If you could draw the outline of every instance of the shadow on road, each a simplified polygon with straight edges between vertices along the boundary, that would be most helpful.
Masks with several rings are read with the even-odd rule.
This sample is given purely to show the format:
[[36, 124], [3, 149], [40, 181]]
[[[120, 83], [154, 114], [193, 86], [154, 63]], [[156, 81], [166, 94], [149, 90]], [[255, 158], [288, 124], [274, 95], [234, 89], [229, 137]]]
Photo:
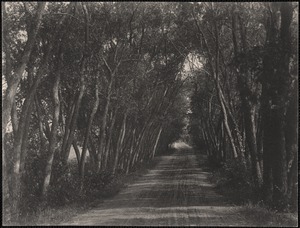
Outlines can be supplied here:
[[126, 225], [130, 226], [139, 225], [169, 225], [174, 226], [185, 225], [247, 225], [245, 218], [241, 217], [237, 212], [239, 208], [231, 205], [221, 196], [214, 191], [214, 186], [207, 180], [208, 172], [204, 171], [199, 165], [197, 158], [192, 149], [186, 147], [181, 149], [177, 149], [174, 154], [166, 156], [161, 156], [157, 165], [151, 170], [133, 183], [129, 185], [114, 198], [105, 200], [104, 203], [84, 214], [77, 216], [63, 225]]

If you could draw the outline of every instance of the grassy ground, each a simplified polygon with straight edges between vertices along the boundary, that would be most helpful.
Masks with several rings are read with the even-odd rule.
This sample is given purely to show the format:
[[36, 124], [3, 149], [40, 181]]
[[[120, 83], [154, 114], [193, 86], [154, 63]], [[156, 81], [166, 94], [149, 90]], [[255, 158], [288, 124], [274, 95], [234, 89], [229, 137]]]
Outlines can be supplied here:
[[264, 224], [263, 226], [270, 227], [297, 227], [298, 223], [298, 214], [296, 213], [278, 213], [269, 209], [265, 207], [249, 203], [241, 207], [240, 213], [253, 221], [258, 225], [256, 226], [260, 226]]
[[[80, 202], [82, 203], [77, 202], [77, 203], [59, 207], [47, 207], [42, 210], [37, 211], [35, 214], [28, 215], [22, 217], [19, 223], [19, 225], [25, 226], [48, 225], [56, 225], [75, 215], [79, 213], [83, 213], [91, 207], [92, 202]], [[16, 225], [18, 224], [13, 224]]]

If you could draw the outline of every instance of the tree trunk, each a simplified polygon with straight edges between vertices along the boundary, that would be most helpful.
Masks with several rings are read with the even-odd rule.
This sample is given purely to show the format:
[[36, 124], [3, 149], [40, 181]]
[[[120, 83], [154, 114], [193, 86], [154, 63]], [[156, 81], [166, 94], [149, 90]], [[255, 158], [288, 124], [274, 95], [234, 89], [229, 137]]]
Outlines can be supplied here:
[[[260, 188], [262, 181], [262, 175], [258, 158], [256, 135], [255, 120], [255, 110], [256, 104], [251, 102], [251, 96], [255, 96], [248, 87], [245, 77], [251, 77], [248, 74], [248, 69], [244, 68], [246, 67], [242, 63], [237, 71], [238, 77], [237, 75], [238, 87], [242, 104], [242, 108], [244, 116], [245, 128], [246, 140], [250, 153], [252, 169], [252, 173], [256, 188]], [[238, 61], [238, 55], [239, 51], [237, 42], [236, 27], [236, 23], [237, 15], [233, 11], [232, 24], [232, 33], [234, 48], [234, 50], [236, 61]], [[243, 23], [242, 19], [239, 14], [240, 32], [242, 52], [246, 55], [247, 49], [245, 29]]]
[[112, 136], [115, 124], [117, 112], [117, 109], [116, 109], [113, 114], [109, 130], [109, 133], [107, 141], [107, 147], [106, 145], [105, 150], [103, 165], [102, 170], [105, 170], [107, 167], [108, 159], [111, 147], [110, 148], [112, 137]]
[[80, 88], [78, 97], [76, 102], [72, 119], [70, 126], [69, 135], [68, 139], [67, 139], [65, 148], [62, 149], [62, 161], [64, 165], [66, 165], [69, 157], [70, 151], [71, 146], [74, 138], [74, 134], [77, 124], [77, 119], [81, 102], [85, 89], [85, 82], [84, 75], [81, 75], [80, 82]]
[[91, 133], [89, 136], [88, 147], [88, 149], [90, 157], [90, 160], [93, 166], [92, 169], [94, 170], [96, 168], [97, 160], [97, 153], [96, 148], [94, 144], [93, 140], [91, 136]]
[[[271, 7], [267, 35], [267, 50], [264, 59], [264, 79], [263, 84], [265, 91], [264, 103], [266, 111], [264, 121], [264, 137], [267, 139], [264, 144], [264, 152], [268, 153], [272, 158], [273, 160], [271, 164], [273, 177], [273, 202], [276, 207], [281, 209], [287, 205], [287, 170], [285, 132], [285, 126], [286, 118], [285, 116], [287, 99], [291, 83], [290, 80], [289, 68], [291, 52], [291, 40], [290, 25], [292, 20], [293, 12], [292, 3], [284, 2], [286, 3], [280, 3], [280, 9], [276, 7], [279, 6], [274, 3], [271, 3]], [[276, 28], [278, 22], [275, 14], [280, 10], [281, 15], [280, 32]]]
[[63, 153], [63, 151], [67, 150], [66, 149], [66, 147], [70, 134], [70, 129], [72, 121], [72, 117], [73, 117], [76, 104], [75, 103], [75, 96], [74, 99], [70, 105], [66, 119], [67, 119], [65, 126], [64, 133], [63, 141], [62, 146], [61, 157]]
[[41, 194], [43, 198], [46, 198], [47, 196], [48, 191], [52, 172], [52, 165], [55, 152], [57, 148], [57, 134], [59, 118], [60, 108], [59, 92], [60, 76], [60, 72], [57, 72], [55, 80], [53, 87], [53, 92], [52, 90], [54, 107], [53, 112], [53, 118], [52, 122], [50, 139], [48, 152], [44, 175], [45, 175], [42, 185], [42, 192]]
[[23, 134], [23, 138], [21, 148], [20, 166], [21, 179], [24, 175], [25, 169], [25, 163], [27, 152], [28, 142], [29, 144], [28, 136], [30, 125], [31, 117], [31, 113], [33, 105], [33, 101], [31, 98], [31, 101], [29, 105], [29, 110], [31, 110], [27, 113], [25, 121], [25, 125]]
[[[225, 104], [224, 105], [225, 100], [222, 89], [219, 83], [219, 44], [217, 26], [216, 21], [214, 25], [215, 35], [215, 47], [216, 51], [215, 56], [215, 61], [213, 61], [212, 53], [208, 45], [207, 40], [205, 35], [202, 31], [194, 15], [193, 15], [199, 33], [203, 38], [204, 44], [206, 49], [208, 53], [208, 58], [212, 76], [216, 86], [217, 93], [218, 99], [220, 103], [224, 122], [224, 126], [229, 139], [232, 150], [233, 156], [235, 159], [239, 156], [238, 155], [230, 127], [228, 120], [228, 115]], [[212, 63], [215, 62], [215, 65]]]
[[126, 122], [127, 118], [127, 114], [126, 111], [123, 117], [123, 120], [122, 127], [120, 132], [118, 141], [115, 155], [114, 163], [112, 171], [113, 175], [114, 174], [117, 168], [118, 164], [119, 156], [121, 152], [122, 145], [124, 140], [126, 129]]
[[85, 91], [86, 82], [85, 81], [85, 74], [87, 70], [86, 64], [87, 62], [86, 54], [88, 46], [89, 30], [88, 16], [88, 12], [85, 4], [83, 3], [82, 2], [82, 6], [85, 16], [85, 46], [83, 52], [82, 50], [82, 55], [83, 57], [80, 64], [80, 85], [78, 99], [77, 99], [72, 118], [69, 131], [69, 136], [64, 148], [62, 148], [62, 164], [66, 166], [69, 157], [70, 151], [71, 146], [74, 138], [74, 135], [77, 124], [77, 120], [81, 103], [82, 98]]
[[262, 174], [257, 154], [258, 154], [257, 149], [256, 133], [255, 126], [255, 109], [248, 104], [244, 106], [245, 123], [246, 139], [250, 153], [253, 176], [256, 188], [260, 188], [260, 187], [262, 183]]
[[222, 92], [221, 88], [217, 79], [215, 79], [215, 81], [217, 89], [218, 96], [221, 107], [223, 118], [225, 128], [227, 135], [229, 139], [233, 154], [233, 156], [235, 159], [238, 158], [238, 154], [236, 150], [236, 147], [234, 141], [229, 124], [228, 119], [228, 115], [225, 106], [223, 102], [222, 96]]
[[292, 91], [288, 108], [286, 117], [287, 119], [285, 134], [286, 140], [287, 160], [288, 186], [288, 190], [287, 194], [288, 196], [289, 202], [292, 206], [294, 210], [297, 210], [297, 203], [298, 189], [297, 185], [298, 181], [298, 127], [298, 79], [294, 83], [294, 87]]
[[81, 155], [80, 157], [80, 151], [77, 144], [77, 142], [74, 138], [72, 145], [74, 149], [78, 165], [79, 168], [80, 164], [80, 159]]
[[101, 120], [100, 135], [100, 140], [99, 144], [97, 168], [98, 172], [100, 170], [101, 158], [101, 154], [105, 153], [104, 152], [105, 142], [106, 136], [105, 132], [107, 123], [107, 116], [110, 103], [111, 96], [112, 92], [113, 76], [112, 75], [109, 83], [108, 90], [108, 91], [106, 99], [106, 103], [104, 109], [103, 115]]
[[11, 116], [11, 120], [13, 129], [14, 135], [17, 134], [18, 128], [18, 119], [16, 106], [16, 102], [14, 100], [12, 107]]
[[263, 197], [266, 202], [270, 203], [272, 199], [273, 190], [272, 169], [273, 156], [272, 155], [272, 136], [268, 133], [266, 132], [271, 132], [273, 131], [272, 127], [273, 123], [270, 121], [270, 110], [268, 106], [268, 100], [265, 94], [266, 90], [265, 86], [263, 86], [262, 101], [262, 106], [263, 111], [262, 113], [263, 117], [262, 121], [263, 131]]
[[136, 128], [134, 128], [132, 132], [132, 137], [129, 153], [127, 163], [126, 170], [126, 174], [130, 173], [129, 172], [129, 170], [131, 166], [133, 157], [132, 156], [134, 148], [135, 138], [135, 134]]
[[[29, 61], [30, 56], [34, 45], [36, 36], [38, 32], [46, 4], [46, 2], [41, 2], [43, 3], [38, 3], [35, 19], [32, 26], [31, 31], [28, 31], [28, 39], [25, 46], [20, 62], [17, 66], [11, 78], [12, 79], [8, 79], [7, 84], [8, 86], [4, 94], [2, 109], [2, 142], [6, 141], [5, 140], [6, 129], [11, 113], [16, 110], [12, 110], [15, 101], [15, 97], [17, 90], [19, 84], [26, 67]], [[20, 173], [19, 169], [20, 167], [20, 152], [14, 156], [16, 162], [14, 165], [12, 183], [13, 188], [12, 197], [12, 205], [11, 209], [13, 214], [13, 219], [18, 219], [19, 215], [19, 207]], [[4, 146], [2, 146], [2, 170], [4, 175], [6, 174], [6, 170], [5, 155]], [[14, 114], [12, 119], [13, 125], [16, 131], [15, 124]], [[5, 4], [3, 4], [4, 9], [1, 11], [5, 13]], [[19, 142], [18, 150], [21, 150], [21, 146]], [[10, 58], [10, 52], [5, 54]], [[22, 136], [20, 139], [22, 140]], [[6, 185], [6, 183], [3, 184]]]
[[155, 141], [155, 143], [153, 149], [152, 156], [152, 160], [154, 158], [158, 143], [162, 132], [163, 128], [164, 127], [160, 126], [157, 137]]
[[38, 121], [39, 129], [39, 138], [40, 144], [39, 149], [40, 153], [41, 151], [45, 151], [45, 146], [47, 141], [47, 137], [45, 135], [44, 131], [42, 118], [41, 114], [40, 109], [38, 106], [36, 99], [37, 100], [35, 97], [35, 104]]
[[94, 117], [98, 109], [99, 103], [99, 95], [98, 80], [95, 81], [97, 81], [96, 84], [95, 95], [96, 99], [91, 113], [89, 119], [85, 134], [85, 137], [83, 145], [82, 153], [80, 163], [80, 168], [81, 186], [81, 190], [83, 186], [84, 173], [85, 165], [85, 161], [87, 149], [88, 142], [89, 136], [91, 129]]
[[153, 123], [149, 122], [145, 124], [143, 128], [142, 128], [138, 138], [136, 142], [135, 150], [135, 154], [134, 156], [132, 165], [135, 165], [138, 161], [139, 163], [139, 158], [141, 157], [142, 153], [141, 149], [141, 145], [143, 141], [145, 134], [152, 124]]
[[275, 115], [270, 119], [275, 121], [272, 124], [277, 123], [273, 133], [272, 132], [273, 138], [273, 143], [275, 144], [273, 152], [273, 157], [274, 161], [272, 169], [273, 169], [273, 192], [274, 190], [273, 201], [279, 206], [285, 206], [287, 203], [287, 177], [286, 156], [285, 139], [284, 124], [285, 126], [284, 119], [284, 110], [277, 110], [271, 114]]
[[16, 91], [26, 67], [29, 61], [29, 58], [31, 54], [32, 49], [34, 45], [36, 36], [39, 30], [41, 23], [46, 4], [46, 2], [39, 2], [38, 5], [34, 22], [30, 32], [28, 35], [28, 39], [22, 55], [20, 63], [17, 67], [13, 76], [10, 82], [10, 86], [6, 89], [3, 102], [2, 111], [2, 140], [4, 140], [4, 136], [6, 132], [6, 128], [8, 123], [11, 112], [12, 107], [15, 100]]
[[31, 109], [36, 90], [38, 86], [45, 69], [46, 64], [48, 60], [50, 50], [49, 48], [45, 55], [34, 82], [31, 86], [25, 99], [24, 103], [22, 107], [22, 112], [20, 116], [19, 124], [17, 134], [15, 135], [14, 146], [13, 166], [12, 185], [13, 190], [12, 195], [13, 211], [17, 212], [18, 210], [19, 204], [22, 185], [21, 181], [22, 175], [24, 171], [26, 153], [28, 140], [27, 140], [29, 124], [30, 120], [31, 113]]

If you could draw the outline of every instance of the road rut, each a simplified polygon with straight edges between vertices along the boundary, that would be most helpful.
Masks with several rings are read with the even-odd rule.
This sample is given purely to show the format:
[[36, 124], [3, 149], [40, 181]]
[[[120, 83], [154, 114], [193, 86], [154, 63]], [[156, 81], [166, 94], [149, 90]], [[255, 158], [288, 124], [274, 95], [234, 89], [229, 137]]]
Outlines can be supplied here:
[[192, 149], [177, 150], [173, 155], [159, 157], [159, 163], [154, 168], [121, 191], [118, 195], [111, 199], [106, 200], [98, 206], [83, 214], [78, 215], [74, 217], [69, 221], [60, 225], [91, 225], [114, 226], [249, 226], [251, 225], [244, 216], [238, 213], [239, 207], [231, 205], [220, 195], [215, 192], [214, 187], [207, 179], [209, 173], [203, 170], [199, 165]]

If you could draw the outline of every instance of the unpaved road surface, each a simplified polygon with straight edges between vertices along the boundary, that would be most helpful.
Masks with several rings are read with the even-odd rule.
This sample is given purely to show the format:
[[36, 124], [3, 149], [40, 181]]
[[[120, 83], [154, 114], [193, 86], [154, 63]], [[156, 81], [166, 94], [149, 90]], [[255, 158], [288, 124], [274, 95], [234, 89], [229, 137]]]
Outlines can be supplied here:
[[213, 186], [207, 179], [208, 175], [199, 165], [195, 156], [192, 150], [184, 149], [186, 150], [177, 150], [173, 155], [160, 157], [157, 166], [141, 177], [124, 189], [114, 198], [106, 200], [93, 209], [83, 214], [78, 215], [62, 225], [90, 225], [113, 226], [251, 226], [251, 222], [239, 213], [239, 207], [233, 206], [229, 204], [219, 195], [214, 191]]

